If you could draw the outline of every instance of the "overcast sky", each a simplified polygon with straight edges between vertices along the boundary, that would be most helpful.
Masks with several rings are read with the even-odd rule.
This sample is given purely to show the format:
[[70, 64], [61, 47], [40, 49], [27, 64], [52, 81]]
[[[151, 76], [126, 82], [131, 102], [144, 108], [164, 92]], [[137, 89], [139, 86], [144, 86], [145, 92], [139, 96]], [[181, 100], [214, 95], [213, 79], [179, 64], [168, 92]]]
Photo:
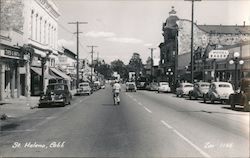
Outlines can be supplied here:
[[[158, 45], [163, 41], [162, 30], [162, 24], [168, 16], [172, 6], [174, 6], [178, 17], [182, 19], [191, 19], [191, 2], [179, 0], [162, 0], [158, 1], [154, 0], [88, 0], [53, 0], [56, 4], [60, 13], [58, 38], [60, 43], [74, 52], [76, 52], [76, 36], [71, 33], [76, 32], [76, 25], [69, 25], [68, 22], [76, 22], [74, 21], [88, 22], [88, 24], [84, 24], [79, 27], [81, 32], [80, 37], [80, 58], [90, 58], [90, 49], [86, 45], [96, 45], [94, 58], [99, 51], [99, 57], [104, 59], [108, 62], [118, 59], [122, 60], [127, 64], [133, 53], [136, 52], [140, 54], [144, 63], [150, 54], [149, 47], [157, 48], [154, 53], [155, 58], [159, 58], [159, 50]], [[200, 2], [195, 2], [195, 21], [199, 24], [205, 24], [242, 25], [245, 20], [247, 25], [250, 25], [250, 0], [239, 0], [231, 1], [223, 0], [219, 1], [211, 0], [204, 0]]]

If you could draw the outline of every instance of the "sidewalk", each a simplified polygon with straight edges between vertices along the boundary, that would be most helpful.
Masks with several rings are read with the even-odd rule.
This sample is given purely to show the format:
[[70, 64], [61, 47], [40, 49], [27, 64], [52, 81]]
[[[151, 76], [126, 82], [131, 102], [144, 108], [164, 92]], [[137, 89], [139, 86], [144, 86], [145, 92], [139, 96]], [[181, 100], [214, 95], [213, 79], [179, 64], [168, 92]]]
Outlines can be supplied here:
[[[29, 98], [21, 96], [20, 98], [8, 99], [3, 100], [5, 101], [0, 101], [0, 115], [1, 119], [5, 115], [7, 116], [7, 120], [9, 118], [14, 118], [26, 115], [33, 112], [37, 111], [38, 104], [39, 100], [39, 96], [35, 97], [29, 97]], [[73, 97], [76, 93], [76, 89], [72, 90], [70, 90], [70, 91]]]
[[5, 99], [4, 101], [0, 101], [0, 117], [3, 117], [1, 116], [6, 115], [8, 120], [8, 118], [14, 118], [26, 115], [30, 113], [32, 113], [36, 111], [37, 110], [33, 108], [36, 108], [38, 105], [39, 97], [31, 97], [27, 98], [22, 96], [23, 97], [11, 99]]

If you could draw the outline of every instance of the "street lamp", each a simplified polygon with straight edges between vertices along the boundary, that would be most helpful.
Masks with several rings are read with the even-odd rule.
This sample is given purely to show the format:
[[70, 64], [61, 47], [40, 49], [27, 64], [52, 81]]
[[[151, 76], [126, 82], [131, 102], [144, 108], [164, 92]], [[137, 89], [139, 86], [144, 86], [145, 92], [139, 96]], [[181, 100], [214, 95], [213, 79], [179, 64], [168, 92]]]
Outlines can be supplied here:
[[191, 1], [192, 2], [192, 6], [191, 21], [191, 83], [193, 83], [194, 78], [193, 67], [194, 63], [193, 65], [193, 28], [194, 14], [194, 2], [197, 1], [202, 1], [200, 0], [184, 0], [187, 1]]
[[40, 90], [41, 90], [40, 95], [41, 97], [44, 93], [44, 77], [45, 79], [44, 75], [46, 62], [49, 56], [52, 52], [50, 51], [45, 55], [46, 54], [41, 54], [41, 65], [42, 73], [41, 77], [40, 81], [41, 79]]
[[235, 88], [236, 91], [238, 88], [238, 83], [237, 85], [238, 81], [237, 83], [238, 79], [238, 69], [237, 71], [238, 64], [241, 65], [245, 64], [243, 63], [245, 62], [238, 57], [240, 57], [240, 53], [238, 52], [234, 52], [233, 57], [229, 62], [230, 65], [235, 64], [235, 71], [234, 82], [235, 86], [234, 84]]

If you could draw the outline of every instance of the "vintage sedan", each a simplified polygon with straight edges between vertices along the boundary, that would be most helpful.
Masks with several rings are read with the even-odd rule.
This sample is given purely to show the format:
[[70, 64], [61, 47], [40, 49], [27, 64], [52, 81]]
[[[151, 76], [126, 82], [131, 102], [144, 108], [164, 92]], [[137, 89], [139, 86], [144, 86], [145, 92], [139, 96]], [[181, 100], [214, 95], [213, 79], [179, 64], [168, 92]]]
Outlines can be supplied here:
[[70, 104], [70, 100], [72, 99], [72, 96], [70, 92], [67, 84], [59, 83], [52, 83], [54, 84], [49, 84], [47, 87], [46, 93], [42, 95], [41, 96], [39, 100], [39, 107], [45, 106], [48, 105], [58, 105], [65, 106], [66, 104]]
[[170, 92], [171, 91], [169, 85], [169, 83], [167, 82], [159, 82], [158, 91], [157, 89], [158, 93], [163, 92]]
[[250, 111], [250, 78], [244, 78], [243, 80], [242, 78], [240, 90], [239, 92], [236, 92], [230, 95], [229, 100], [230, 106], [231, 104], [231, 109], [234, 109], [236, 105], [239, 105], [244, 107], [244, 111]]
[[193, 90], [193, 84], [189, 83], [180, 83], [179, 87], [176, 88], [176, 95], [177, 97], [181, 96], [182, 97], [189, 94], [190, 91]]
[[206, 94], [208, 92], [210, 83], [206, 82], [198, 82], [194, 84], [194, 86], [193, 91], [192, 89], [189, 93], [189, 98], [190, 100], [194, 98], [194, 99], [203, 98], [204, 94]]
[[234, 93], [233, 87], [232, 87], [231, 83], [225, 82], [214, 82], [210, 84], [209, 91], [204, 95], [203, 100], [205, 104], [208, 100], [212, 103], [214, 103], [216, 101], [220, 101], [221, 103], [226, 102], [229, 100], [229, 96], [233, 93]]
[[84, 95], [85, 94], [90, 95], [92, 92], [92, 90], [88, 82], [82, 82], [81, 84], [80, 82], [77, 90], [77, 93], [75, 94], [80, 95]]
[[130, 91], [133, 92], [131, 91], [136, 92], [137, 90], [137, 88], [135, 82], [126, 82], [126, 92]]
[[151, 82], [149, 85], [149, 90], [152, 91], [157, 91], [158, 89], [158, 83], [156, 82]]

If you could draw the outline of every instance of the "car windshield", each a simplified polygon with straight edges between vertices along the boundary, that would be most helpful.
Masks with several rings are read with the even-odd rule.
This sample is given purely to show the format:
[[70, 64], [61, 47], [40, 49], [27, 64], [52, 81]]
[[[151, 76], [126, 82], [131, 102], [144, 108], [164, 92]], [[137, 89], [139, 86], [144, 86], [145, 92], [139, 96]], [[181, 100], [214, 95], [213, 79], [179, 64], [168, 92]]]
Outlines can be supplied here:
[[184, 85], [184, 87], [193, 87], [193, 85]]
[[224, 88], [230, 88], [230, 85], [226, 84], [219, 84], [218, 88], [219, 87]]
[[199, 86], [204, 88], [206, 87], [209, 87], [209, 84], [202, 84]]
[[52, 91], [57, 90], [55, 91], [60, 90], [64, 90], [64, 85], [48, 85], [48, 91]]
[[85, 87], [90, 85], [87, 83], [85, 84], [80, 84], [80, 87]]
[[168, 83], [160, 83], [160, 85], [168, 85]]

